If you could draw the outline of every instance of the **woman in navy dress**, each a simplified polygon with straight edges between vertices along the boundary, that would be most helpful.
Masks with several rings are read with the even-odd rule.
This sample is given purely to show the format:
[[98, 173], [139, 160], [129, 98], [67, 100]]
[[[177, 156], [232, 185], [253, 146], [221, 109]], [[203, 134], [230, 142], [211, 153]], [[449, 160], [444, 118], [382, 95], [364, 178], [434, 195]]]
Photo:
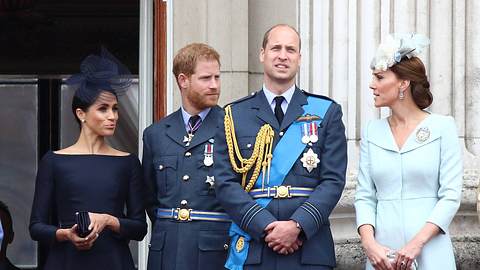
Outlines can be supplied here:
[[[69, 147], [55, 152], [48, 152], [41, 160], [37, 174], [35, 193], [30, 222], [30, 234], [33, 239], [51, 245], [44, 269], [48, 270], [93, 269], [135, 269], [132, 257], [128, 245], [130, 240], [142, 240], [146, 233], [147, 227], [145, 217], [140, 163], [135, 155], [116, 150], [107, 144], [104, 138], [113, 135], [118, 118], [117, 95], [126, 90], [131, 82], [126, 76], [129, 71], [104, 50], [100, 56], [90, 55], [81, 64], [82, 73], [72, 76], [66, 83], [79, 85], [72, 102], [72, 109], [77, 121], [80, 125], [80, 134], [76, 143]], [[87, 211], [91, 222], [89, 228], [91, 232], [85, 237], [79, 237], [74, 214], [79, 211]]]

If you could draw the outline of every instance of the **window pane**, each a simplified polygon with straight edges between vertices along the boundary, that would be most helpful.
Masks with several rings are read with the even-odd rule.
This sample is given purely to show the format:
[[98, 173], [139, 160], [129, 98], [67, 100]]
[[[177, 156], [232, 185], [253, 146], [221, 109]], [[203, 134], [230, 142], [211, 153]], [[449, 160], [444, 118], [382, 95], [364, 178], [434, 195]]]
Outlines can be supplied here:
[[0, 199], [8, 205], [12, 214], [15, 236], [13, 243], [8, 246], [7, 255], [15, 265], [36, 266], [37, 260], [36, 242], [31, 240], [28, 229], [31, 206], [33, 198], [37, 164], [37, 89], [36, 80], [15, 79], [13, 84], [13, 80], [0, 77], [0, 121], [2, 125], [0, 135]]

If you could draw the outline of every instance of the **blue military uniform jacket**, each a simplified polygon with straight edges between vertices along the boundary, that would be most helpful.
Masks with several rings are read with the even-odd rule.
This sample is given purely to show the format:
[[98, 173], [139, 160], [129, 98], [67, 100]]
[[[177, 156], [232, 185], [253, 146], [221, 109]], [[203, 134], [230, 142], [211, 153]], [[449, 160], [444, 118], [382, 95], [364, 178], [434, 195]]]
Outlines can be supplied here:
[[188, 209], [219, 212], [223, 211], [215, 197], [215, 190], [210, 184], [206, 183], [207, 176], [213, 176], [213, 168], [217, 165], [205, 166], [204, 161], [204, 152], [206, 143], [215, 145], [214, 136], [219, 126], [218, 120], [222, 120], [222, 109], [217, 106], [212, 108], [195, 134], [189, 146], [185, 146], [184, 137], [187, 133], [185, 128], [181, 110], [175, 112], [146, 129], [143, 136], [144, 144], [143, 158], [144, 176], [148, 190], [147, 201], [147, 211], [153, 224], [148, 263], [148, 270], [163, 270], [222, 269], [226, 258], [229, 241], [228, 232], [230, 222], [198, 221], [184, 222], [172, 219], [156, 219], [155, 208], [180, 208], [186, 201]]
[[[334, 245], [329, 225], [329, 215], [337, 203], [344, 187], [347, 161], [347, 150], [344, 126], [342, 122], [342, 113], [339, 105], [332, 101], [318, 130], [318, 141], [311, 146], [305, 148], [304, 153], [310, 148], [318, 155], [320, 162], [310, 173], [302, 164], [300, 155], [290, 171], [285, 178], [283, 185], [289, 185], [293, 187], [305, 187], [315, 189], [309, 197], [296, 197], [280, 199], [273, 199], [265, 208], [261, 208], [241, 187], [241, 175], [236, 173], [232, 169], [228, 155], [225, 137], [224, 126], [215, 138], [216, 144], [214, 159], [216, 163], [215, 172], [217, 198], [236, 224], [252, 237], [244, 269], [329, 269], [335, 266], [335, 260]], [[275, 132], [274, 145], [276, 145], [286, 129], [298, 118], [304, 114], [303, 105], [307, 104], [307, 96], [312, 95], [296, 88], [280, 127], [262, 90], [232, 104], [232, 112], [235, 128], [237, 141], [243, 157], [250, 157], [255, 143], [256, 135], [262, 125], [270, 124]], [[264, 243], [264, 228], [273, 221], [295, 219], [302, 227], [303, 246], [297, 251], [289, 255], [279, 255]], [[313, 98], [328, 98], [321, 96], [315, 96]]]

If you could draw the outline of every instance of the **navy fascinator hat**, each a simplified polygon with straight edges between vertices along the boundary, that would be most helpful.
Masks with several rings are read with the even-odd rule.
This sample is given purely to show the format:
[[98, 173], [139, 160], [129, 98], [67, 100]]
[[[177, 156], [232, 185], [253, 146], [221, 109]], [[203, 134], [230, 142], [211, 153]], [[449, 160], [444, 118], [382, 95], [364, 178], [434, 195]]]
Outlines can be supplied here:
[[77, 98], [82, 102], [86, 104], [93, 104], [101, 92], [106, 91], [111, 93], [118, 97], [126, 92], [129, 88], [132, 82], [132, 76], [128, 68], [124, 65], [103, 47], [102, 46], [100, 55], [91, 54], [83, 60], [80, 66], [80, 73], [73, 75], [66, 80], [66, 84], [70, 86], [78, 87], [74, 95]]

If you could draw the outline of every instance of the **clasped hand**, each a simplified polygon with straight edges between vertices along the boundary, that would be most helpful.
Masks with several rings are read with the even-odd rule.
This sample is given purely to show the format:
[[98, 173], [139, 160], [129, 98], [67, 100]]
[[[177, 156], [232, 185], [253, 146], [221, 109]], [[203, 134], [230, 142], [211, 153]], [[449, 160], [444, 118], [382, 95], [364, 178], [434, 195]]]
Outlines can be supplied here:
[[61, 240], [67, 240], [71, 242], [79, 250], [87, 250], [91, 249], [93, 245], [98, 238], [100, 234], [108, 225], [110, 216], [106, 214], [102, 214], [94, 213], [89, 212], [90, 224], [88, 229], [91, 230], [90, 234], [83, 238], [78, 235], [76, 230], [78, 225], [76, 224], [70, 228], [66, 229], [60, 229], [59, 231]]
[[269, 224], [265, 229], [266, 234], [265, 241], [269, 247], [279, 254], [286, 255], [293, 253], [301, 247], [303, 243], [298, 237], [300, 233], [300, 229], [296, 227], [296, 222], [292, 220], [287, 221], [276, 221]]

